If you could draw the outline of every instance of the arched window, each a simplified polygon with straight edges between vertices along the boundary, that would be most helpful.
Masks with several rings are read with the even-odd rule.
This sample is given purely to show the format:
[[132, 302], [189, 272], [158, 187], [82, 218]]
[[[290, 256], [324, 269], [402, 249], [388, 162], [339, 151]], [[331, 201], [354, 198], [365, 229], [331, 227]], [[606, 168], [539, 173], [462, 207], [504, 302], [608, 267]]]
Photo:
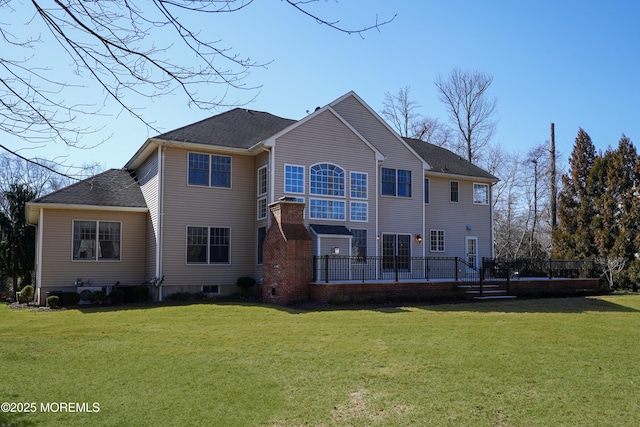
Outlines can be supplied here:
[[310, 193], [315, 195], [336, 196], [345, 197], [345, 173], [343, 169], [333, 164], [327, 163], [321, 163], [315, 165], [310, 168]]

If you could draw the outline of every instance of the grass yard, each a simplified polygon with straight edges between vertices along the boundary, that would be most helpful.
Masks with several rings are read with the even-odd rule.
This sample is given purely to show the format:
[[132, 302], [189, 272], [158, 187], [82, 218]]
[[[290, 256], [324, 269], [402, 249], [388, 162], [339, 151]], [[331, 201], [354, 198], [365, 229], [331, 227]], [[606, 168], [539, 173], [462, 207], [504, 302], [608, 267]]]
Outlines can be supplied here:
[[[0, 413], [0, 425], [73, 426], [193, 426], [197, 425], [228, 426], [388, 426], [640, 426], [640, 295], [620, 295], [607, 297], [496, 301], [484, 303], [317, 311], [301, 311], [262, 305], [204, 304], [142, 308], [112, 308], [42, 312], [0, 308], [0, 402], [35, 403], [36, 413]], [[61, 402], [98, 403], [100, 412], [52, 412]], [[40, 405], [49, 403], [50, 412], [44, 412]]]

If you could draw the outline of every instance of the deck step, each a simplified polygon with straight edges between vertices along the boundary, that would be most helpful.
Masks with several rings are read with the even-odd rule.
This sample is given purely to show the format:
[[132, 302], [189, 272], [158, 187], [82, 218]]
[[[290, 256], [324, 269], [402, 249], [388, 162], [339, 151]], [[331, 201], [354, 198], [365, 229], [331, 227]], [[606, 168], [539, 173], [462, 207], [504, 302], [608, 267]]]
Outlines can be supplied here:
[[518, 297], [511, 295], [494, 295], [492, 296], [476, 296], [472, 298], [475, 300], [486, 300], [505, 299], [514, 299]]

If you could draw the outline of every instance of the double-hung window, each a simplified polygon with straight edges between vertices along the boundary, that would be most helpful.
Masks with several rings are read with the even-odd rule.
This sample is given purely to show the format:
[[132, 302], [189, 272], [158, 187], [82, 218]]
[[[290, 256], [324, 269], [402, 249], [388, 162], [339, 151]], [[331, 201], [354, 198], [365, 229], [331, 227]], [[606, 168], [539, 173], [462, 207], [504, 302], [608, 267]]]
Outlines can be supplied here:
[[187, 226], [187, 251], [186, 258], [187, 264], [230, 264], [230, 229], [219, 227], [203, 227]]
[[257, 197], [258, 195], [257, 204], [257, 218], [258, 220], [267, 218], [267, 195], [268, 183], [267, 166], [262, 166], [257, 171]]
[[407, 170], [387, 168], [382, 168], [381, 173], [381, 194], [388, 196], [407, 197], [411, 197], [412, 187], [411, 171]]
[[489, 186], [486, 184], [473, 183], [473, 204], [488, 205], [489, 203]]
[[199, 153], [188, 153], [188, 185], [203, 186], [226, 188], [231, 188], [231, 157], [227, 156], [212, 155]]
[[110, 221], [95, 221], [73, 220], [73, 260], [114, 261], [119, 261], [121, 258], [121, 223]]
[[430, 232], [430, 252], [445, 252], [445, 231], [441, 230], [432, 229]]
[[450, 202], [453, 203], [458, 203], [459, 201], [459, 182], [457, 181], [451, 181], [450, 184]]

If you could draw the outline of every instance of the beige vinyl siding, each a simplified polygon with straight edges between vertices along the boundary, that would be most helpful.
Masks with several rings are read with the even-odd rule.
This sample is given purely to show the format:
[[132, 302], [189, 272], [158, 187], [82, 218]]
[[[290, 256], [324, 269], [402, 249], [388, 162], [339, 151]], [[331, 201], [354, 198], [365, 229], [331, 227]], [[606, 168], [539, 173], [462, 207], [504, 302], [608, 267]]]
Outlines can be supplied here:
[[[142, 284], [145, 280], [145, 259], [146, 247], [145, 234], [147, 218], [147, 212], [127, 212], [82, 210], [48, 209], [44, 207], [43, 228], [42, 268], [43, 274], [40, 281], [44, 293], [50, 289], [57, 289], [73, 286], [74, 281], [80, 277], [85, 283], [91, 278], [95, 286], [113, 286], [117, 280], [123, 285]], [[121, 261], [72, 261], [73, 220], [121, 221]]]
[[[262, 264], [257, 264], [257, 252], [258, 232], [258, 228], [263, 227], [268, 228], [269, 220], [271, 214], [269, 209], [267, 206], [267, 219], [257, 220], [257, 213], [255, 217], [256, 219], [254, 230], [254, 239], [251, 248], [254, 257], [253, 260], [254, 266], [253, 277], [257, 279], [262, 277]], [[271, 177], [269, 161], [269, 153], [263, 152], [254, 157], [255, 165], [254, 170], [256, 171], [263, 166], [267, 166], [267, 205], [273, 201], [271, 197]], [[255, 180], [254, 190], [257, 204], [257, 176]], [[257, 205], [256, 207], [256, 213], [257, 211]]]
[[[465, 257], [465, 237], [478, 237], [478, 245], [479, 257], [491, 257], [491, 205], [481, 205], [473, 204], [473, 181], [432, 175], [426, 175], [430, 180], [430, 203], [425, 206], [426, 217], [425, 224], [426, 231], [424, 241], [428, 256], [452, 256]], [[432, 228], [445, 230], [445, 252], [429, 252], [429, 232]], [[450, 181], [459, 181], [459, 203], [450, 203]]]
[[[378, 172], [379, 220], [379, 233], [389, 233], [394, 234], [401, 233], [414, 235], [423, 233], [423, 172], [422, 162], [404, 143], [354, 97], [348, 97], [333, 107], [342, 116], [361, 134], [370, 142], [385, 156], [385, 160], [381, 163]], [[388, 196], [380, 196], [380, 168], [387, 168], [407, 170], [411, 170], [412, 183], [411, 198]], [[412, 255], [418, 256], [423, 254], [423, 247], [412, 238]]]
[[[163, 264], [165, 295], [175, 286], [192, 291], [199, 290], [193, 286], [214, 285], [221, 285], [221, 294], [235, 291], [235, 283], [239, 276], [253, 275], [255, 266], [256, 206], [256, 171], [254, 158], [250, 156], [232, 155], [231, 166], [231, 188], [187, 186], [188, 150], [176, 148], [166, 148], [164, 165], [164, 183]], [[195, 265], [186, 263], [186, 232], [188, 226], [230, 228], [230, 265]]]
[[146, 238], [146, 275], [147, 279], [155, 278], [156, 273], [156, 255], [159, 230], [158, 231], [159, 223], [159, 205], [158, 201], [159, 197], [159, 189], [158, 158], [157, 151], [154, 151], [143, 163], [136, 171], [136, 176], [149, 211], [149, 218], [147, 222]]
[[[343, 225], [349, 228], [367, 229], [368, 236], [376, 236], [376, 169], [377, 163], [374, 150], [363, 141], [330, 111], [323, 112], [277, 139], [275, 146], [275, 189], [274, 200], [284, 196], [303, 197], [306, 204], [305, 213], [305, 224]], [[316, 163], [333, 163], [345, 170], [345, 197], [312, 195], [309, 188], [310, 182], [310, 167]], [[345, 205], [345, 220], [309, 219], [309, 208], [310, 198], [344, 201]], [[284, 194], [284, 172], [285, 164], [299, 165], [304, 167], [304, 194]], [[350, 172], [367, 173], [367, 199], [351, 199], [350, 194]], [[354, 222], [350, 220], [350, 201], [367, 203], [368, 222]], [[341, 248], [341, 253], [347, 254], [351, 251]]]
[[[351, 253], [351, 249], [349, 246], [349, 236], [333, 237], [328, 237], [324, 236], [320, 238], [320, 245], [319, 256], [334, 255], [333, 248], [339, 248], [339, 256], [349, 256]], [[317, 240], [313, 243], [318, 245]]]

